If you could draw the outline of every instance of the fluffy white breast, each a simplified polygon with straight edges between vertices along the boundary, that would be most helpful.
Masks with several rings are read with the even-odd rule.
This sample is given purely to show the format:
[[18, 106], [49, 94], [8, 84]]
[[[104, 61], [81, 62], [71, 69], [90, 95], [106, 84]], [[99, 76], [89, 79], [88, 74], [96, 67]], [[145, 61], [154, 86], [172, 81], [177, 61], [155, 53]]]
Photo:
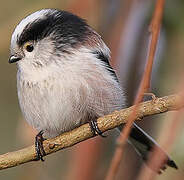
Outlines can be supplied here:
[[22, 65], [24, 64], [20, 64], [18, 75], [18, 92], [20, 105], [23, 113], [27, 121], [38, 130], [44, 130], [45, 134], [50, 137], [53, 137], [63, 132], [68, 131], [92, 119], [88, 119], [88, 114], [92, 117], [98, 117], [109, 113], [115, 110], [119, 110], [124, 104], [125, 100], [121, 89], [118, 82], [114, 78], [106, 69], [105, 65], [91, 53], [90, 53], [88, 49], [82, 48], [78, 51], [74, 51], [74, 54], [60, 56], [57, 62], [56, 58], [49, 66], [41, 68], [39, 71], [35, 71], [28, 68], [25, 70], [32, 72], [32, 78], [21, 71]]

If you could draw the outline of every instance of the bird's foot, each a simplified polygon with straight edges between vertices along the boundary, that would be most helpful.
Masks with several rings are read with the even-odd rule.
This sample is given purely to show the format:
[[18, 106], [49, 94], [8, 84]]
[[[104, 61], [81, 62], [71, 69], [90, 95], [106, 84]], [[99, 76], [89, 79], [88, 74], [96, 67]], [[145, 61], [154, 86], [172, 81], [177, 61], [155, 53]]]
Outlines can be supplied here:
[[44, 161], [43, 157], [46, 155], [46, 154], [43, 147], [43, 142], [45, 139], [43, 137], [43, 133], [45, 132], [41, 131], [36, 135], [35, 140], [35, 146], [36, 156], [37, 154], [36, 160], [39, 160]]
[[96, 120], [91, 120], [89, 123], [91, 130], [94, 136], [97, 135], [99, 135], [104, 138], [104, 137], [108, 137], [102, 134], [104, 133], [99, 129], [99, 128]]

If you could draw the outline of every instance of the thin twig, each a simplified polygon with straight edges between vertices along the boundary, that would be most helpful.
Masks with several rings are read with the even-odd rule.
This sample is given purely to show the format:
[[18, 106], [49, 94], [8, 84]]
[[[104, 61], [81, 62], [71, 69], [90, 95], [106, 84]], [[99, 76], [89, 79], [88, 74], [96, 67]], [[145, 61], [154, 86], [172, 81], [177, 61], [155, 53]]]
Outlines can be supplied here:
[[135, 105], [132, 113], [126, 125], [122, 131], [118, 139], [118, 145], [117, 147], [113, 158], [107, 175], [106, 180], [111, 180], [115, 179], [116, 173], [117, 175], [118, 168], [122, 159], [123, 154], [124, 146], [129, 135], [134, 121], [136, 116], [137, 110], [139, 104], [142, 100], [144, 93], [148, 92], [148, 91], [150, 87], [150, 82], [152, 70], [153, 63], [155, 55], [156, 48], [158, 40], [163, 12], [164, 2], [164, 0], [157, 0], [155, 9], [151, 23], [150, 28], [151, 38], [151, 42], [148, 55], [147, 63], [144, 72], [143, 77], [141, 81], [138, 93], [134, 103]]
[[[92, 137], [92, 133], [88, 124], [85, 124], [69, 132], [67, 132], [55, 138], [51, 139], [45, 140], [43, 144], [46, 154], [47, 155], [68, 147], [72, 146], [80, 142], [88, 139]], [[177, 95], [172, 95], [141, 103], [138, 109], [137, 110], [136, 119], [140, 121], [143, 117], [152, 115], [180, 109], [180, 108], [184, 107], [184, 104], [182, 100], [184, 98], [179, 94], [175, 94]], [[34, 145], [21, 150], [0, 155], [0, 169], [4, 169], [20, 165], [21, 164], [35, 160], [36, 156]], [[119, 126], [120, 125], [127, 122], [135, 106], [131, 106], [131, 107], [118, 111], [115, 112], [109, 115], [102, 117], [97, 120], [98, 124], [99, 127], [102, 132], [112, 129]]]

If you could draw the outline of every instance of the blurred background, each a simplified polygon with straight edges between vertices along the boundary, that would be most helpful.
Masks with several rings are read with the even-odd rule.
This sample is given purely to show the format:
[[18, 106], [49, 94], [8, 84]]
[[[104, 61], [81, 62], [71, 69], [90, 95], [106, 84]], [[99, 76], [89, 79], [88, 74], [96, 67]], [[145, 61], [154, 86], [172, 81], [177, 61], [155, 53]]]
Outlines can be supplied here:
[[[23, 119], [18, 103], [16, 88], [16, 66], [8, 64], [10, 38], [14, 28], [20, 20], [29, 14], [37, 10], [44, 8], [57, 8], [70, 11], [78, 15], [87, 20], [90, 25], [102, 36], [104, 40], [111, 50], [112, 60], [112, 65], [116, 70], [123, 87], [127, 96], [127, 106], [131, 105], [135, 96], [144, 69], [149, 41], [149, 34], [148, 30], [154, 7], [155, 0], [64, 0], [36, 0], [23, 0], [15, 1], [7, 0], [1, 2], [0, 11], [0, 82], [1, 86], [0, 91], [0, 140], [1, 144], [0, 149], [0, 154], [19, 149], [32, 144], [36, 133]], [[13, 168], [0, 171], [0, 180], [38, 180], [59, 180], [63, 179], [70, 180], [101, 180], [105, 177], [111, 161], [115, 147], [115, 142], [117, 135], [115, 132], [111, 132], [108, 137], [104, 139], [97, 137], [46, 157], [46, 162], [32, 162]], [[183, 71], [184, 63], [184, 0], [179, 0], [175, 1], [171, 0], [166, 0], [162, 27], [153, 70], [152, 78], [151, 91], [160, 97], [177, 92], [178, 83]], [[177, 136], [170, 152], [169, 152], [179, 167], [178, 171], [169, 168], [161, 175], [155, 178], [159, 180], [184, 179], [184, 136], [182, 124], [177, 131]], [[116, 179], [135, 180], [142, 165], [141, 160], [134, 151], [133, 148], [127, 145], [125, 154], [118, 172]], [[160, 135], [172, 120], [173, 111], [165, 114], [154, 116], [142, 121], [138, 124], [145, 129], [151, 136], [158, 140]]]

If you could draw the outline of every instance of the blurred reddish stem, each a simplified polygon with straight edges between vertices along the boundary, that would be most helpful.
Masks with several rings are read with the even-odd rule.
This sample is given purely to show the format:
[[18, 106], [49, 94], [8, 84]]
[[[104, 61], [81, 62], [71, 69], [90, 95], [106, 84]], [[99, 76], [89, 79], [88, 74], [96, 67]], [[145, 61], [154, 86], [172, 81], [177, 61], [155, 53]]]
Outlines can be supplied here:
[[[116, 62], [118, 54], [118, 52], [121, 36], [124, 32], [124, 28], [122, 28], [126, 23], [126, 21], [128, 18], [131, 7], [132, 9], [132, 4], [133, 6], [135, 0], [128, 0], [124, 1], [121, 1], [123, 2], [119, 5], [123, 7], [122, 10], [121, 9], [119, 10], [120, 12], [117, 13], [117, 17], [113, 20], [116, 21], [113, 28], [112, 27], [112, 31], [110, 31], [107, 38], [109, 42], [109, 47], [112, 53], [111, 54], [111, 63], [112, 67], [115, 67], [117, 62]], [[111, 24], [108, 25], [111, 26]], [[111, 38], [108, 38], [109, 37]]]
[[151, 77], [152, 67], [155, 55], [156, 48], [157, 46], [158, 39], [160, 31], [161, 24], [163, 13], [164, 6], [165, 2], [165, 0], [157, 0], [155, 9], [151, 23], [149, 28], [151, 35], [151, 43], [150, 47], [149, 52], [147, 63], [148, 63], [145, 70], [144, 75], [145, 80], [143, 81], [144, 83], [144, 92], [147, 92], [150, 87]]
[[129, 135], [134, 121], [136, 116], [136, 111], [140, 102], [141, 102], [144, 95], [149, 89], [150, 87], [150, 82], [152, 70], [153, 60], [154, 60], [157, 43], [160, 30], [161, 22], [163, 14], [163, 11], [165, 0], [157, 0], [155, 9], [149, 30], [150, 30], [151, 36], [151, 43], [149, 49], [148, 57], [147, 62], [141, 82], [137, 96], [134, 102], [135, 106], [133, 111], [127, 123], [121, 133], [117, 141], [117, 147], [109, 169], [107, 175], [106, 180], [114, 180], [118, 170], [123, 154], [124, 146]]
[[98, 138], [91, 139], [87, 141], [81, 143], [76, 146], [72, 153], [70, 160], [70, 164], [71, 164], [69, 168], [68, 180], [78, 179], [83, 180], [91, 180], [95, 179], [97, 172], [96, 168], [98, 168], [100, 156], [101, 154], [102, 142], [100, 137], [96, 137]]
[[80, 0], [75, 0], [73, 3], [72, 2], [68, 8], [68, 10], [74, 12], [74, 13], [79, 15], [80, 16], [85, 16], [83, 15], [87, 13], [88, 14], [91, 9], [90, 8], [92, 7], [91, 4], [92, 3], [91, 0], [84, 0], [86, 1]]

